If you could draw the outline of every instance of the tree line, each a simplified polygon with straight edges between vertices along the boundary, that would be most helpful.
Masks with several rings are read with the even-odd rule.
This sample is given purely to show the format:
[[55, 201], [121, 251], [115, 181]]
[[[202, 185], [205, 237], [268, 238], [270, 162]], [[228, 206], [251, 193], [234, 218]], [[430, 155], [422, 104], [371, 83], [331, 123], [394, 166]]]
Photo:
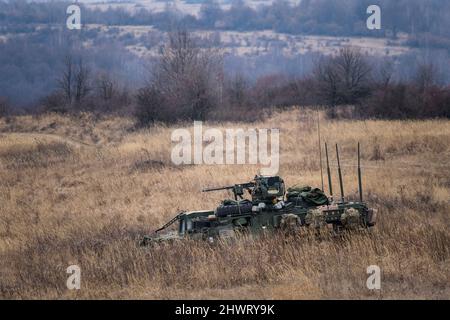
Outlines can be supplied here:
[[[178, 11], [175, 6], [168, 6], [163, 12], [154, 12], [144, 7], [128, 10], [110, 7], [105, 10], [91, 9], [82, 5], [83, 23], [113, 25], [151, 25], [161, 30], [170, 31], [176, 24], [192, 30], [235, 30], [239, 31], [268, 30], [285, 33], [343, 36], [395, 37], [401, 32], [409, 34], [412, 39], [412, 44], [449, 48], [450, 28], [450, 21], [447, 14], [450, 10], [450, 2], [443, 0], [303, 0], [296, 4], [286, 1], [275, 1], [270, 5], [251, 8], [243, 0], [234, 0], [226, 10], [213, 0], [203, 0], [199, 16]], [[54, 1], [47, 3], [30, 3], [25, 0], [8, 1], [0, 1], [0, 24], [5, 28], [17, 28], [17, 25], [32, 24], [64, 24], [66, 17], [65, 10], [69, 2], [61, 1]], [[378, 31], [368, 30], [366, 26], [367, 15], [366, 10], [369, 5], [379, 5], [382, 10], [382, 30]]]
[[[315, 61], [312, 72], [298, 77], [275, 74], [261, 77], [252, 82], [241, 74], [229, 74], [225, 72], [221, 53], [217, 49], [201, 47], [187, 30], [178, 30], [168, 34], [168, 40], [161, 49], [160, 56], [147, 71], [147, 83], [134, 91], [121, 85], [121, 80], [106, 71], [94, 73], [88, 58], [79, 53], [65, 55], [53, 93], [38, 101], [40, 112], [76, 113], [82, 111], [88, 111], [100, 114], [111, 113], [134, 115], [139, 126], [149, 126], [156, 122], [171, 123], [190, 120], [243, 121], [256, 121], [274, 109], [296, 106], [322, 106], [330, 117], [351, 117], [396, 119], [450, 117], [450, 88], [439, 81], [439, 69], [431, 63], [419, 64], [410, 80], [402, 80], [395, 76], [395, 60], [386, 58], [378, 61], [371, 59], [356, 48], [344, 47], [335, 56], [322, 56]], [[7, 114], [7, 101], [0, 98], [0, 113]]]

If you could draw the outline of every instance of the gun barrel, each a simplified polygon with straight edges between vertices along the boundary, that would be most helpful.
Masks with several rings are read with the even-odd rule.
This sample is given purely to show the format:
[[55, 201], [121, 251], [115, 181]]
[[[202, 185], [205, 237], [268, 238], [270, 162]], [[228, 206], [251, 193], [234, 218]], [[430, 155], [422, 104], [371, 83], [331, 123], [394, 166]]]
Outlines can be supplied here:
[[206, 188], [201, 191], [204, 192], [209, 192], [225, 190], [233, 190], [237, 188], [237, 187], [241, 187], [244, 189], [246, 189], [254, 187], [255, 184], [252, 182], [248, 183], [238, 184], [231, 186], [220, 187], [210, 188]]
[[231, 187], [225, 187], [209, 188], [203, 189], [202, 192], [210, 192], [224, 190], [228, 190], [233, 189], [233, 186], [229, 186]]

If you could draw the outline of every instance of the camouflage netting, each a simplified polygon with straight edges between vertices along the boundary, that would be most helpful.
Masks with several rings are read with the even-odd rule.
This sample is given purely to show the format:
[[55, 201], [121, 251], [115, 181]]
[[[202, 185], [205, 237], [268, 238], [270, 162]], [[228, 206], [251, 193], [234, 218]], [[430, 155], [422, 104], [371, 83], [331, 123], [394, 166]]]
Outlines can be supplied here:
[[312, 206], [317, 206], [326, 205], [329, 203], [327, 197], [322, 190], [308, 186], [295, 185], [295, 186], [288, 188], [287, 197], [288, 201], [296, 203], [296, 205], [304, 204]]
[[309, 210], [305, 218], [305, 221], [306, 225], [311, 225], [315, 227], [316, 228], [321, 228], [327, 225], [324, 213], [319, 209], [311, 209], [313, 210]]
[[341, 223], [346, 227], [355, 227], [359, 225], [360, 223], [360, 215], [359, 211], [354, 208], [347, 208], [341, 216]]
[[302, 225], [301, 219], [296, 215], [294, 214], [283, 214], [280, 223], [280, 228], [284, 230], [292, 231], [296, 231], [298, 227]]

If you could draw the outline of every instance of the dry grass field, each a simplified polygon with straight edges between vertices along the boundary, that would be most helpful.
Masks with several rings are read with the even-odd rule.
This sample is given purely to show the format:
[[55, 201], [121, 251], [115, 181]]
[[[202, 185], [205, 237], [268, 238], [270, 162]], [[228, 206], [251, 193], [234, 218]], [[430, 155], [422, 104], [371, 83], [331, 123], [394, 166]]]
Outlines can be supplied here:
[[[257, 166], [173, 166], [170, 160], [172, 127], [160, 125], [144, 130], [133, 130], [133, 120], [121, 118], [95, 119], [92, 115], [84, 114], [77, 117], [50, 115], [39, 117], [24, 116], [0, 120], [0, 298], [84, 299], [88, 298], [189, 299], [229, 298], [234, 299], [396, 299], [400, 298], [427, 299], [450, 299], [450, 120], [412, 121], [358, 121], [321, 119], [322, 138], [330, 144], [339, 142], [344, 165], [345, 188], [349, 196], [356, 195], [356, 145], [359, 140], [363, 148], [363, 181], [366, 200], [370, 205], [379, 209], [379, 224], [370, 232], [356, 232], [338, 237], [324, 235], [320, 238], [307, 234], [286, 237], [279, 234], [258, 239], [243, 239], [233, 244], [212, 245], [191, 242], [144, 249], [137, 246], [137, 240], [172, 217], [178, 210], [213, 209], [227, 193], [201, 194], [201, 187], [239, 183], [250, 179], [259, 171]], [[293, 109], [273, 114], [264, 121], [250, 124], [240, 123], [204, 124], [220, 128], [239, 127], [280, 128], [281, 161], [280, 172], [288, 185], [299, 183], [320, 186], [315, 115], [310, 111]], [[379, 264], [382, 271], [382, 290], [373, 292], [366, 288], [366, 267]], [[73, 263], [81, 267], [81, 290], [69, 291], [66, 287], [66, 268]], [[332, 171], [337, 190], [336, 169]], [[187, 123], [179, 126], [191, 128], [193, 123]]]

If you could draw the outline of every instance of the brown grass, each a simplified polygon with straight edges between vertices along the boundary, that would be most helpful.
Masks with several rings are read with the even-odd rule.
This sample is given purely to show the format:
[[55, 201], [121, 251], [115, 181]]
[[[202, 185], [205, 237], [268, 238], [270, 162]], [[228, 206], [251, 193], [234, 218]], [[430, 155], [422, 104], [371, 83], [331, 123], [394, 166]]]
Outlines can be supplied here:
[[[330, 145], [339, 141], [343, 160], [346, 192], [353, 197], [356, 193], [355, 155], [357, 140], [363, 145], [364, 187], [367, 202], [380, 210], [379, 225], [371, 232], [357, 232], [337, 238], [325, 233], [321, 238], [308, 234], [287, 237], [277, 235], [210, 246], [204, 243], [191, 242], [146, 249], [137, 247], [137, 239], [163, 223], [181, 209], [191, 210], [213, 208], [226, 193], [201, 194], [201, 186], [224, 185], [249, 179], [258, 171], [257, 166], [200, 166], [174, 167], [170, 161], [170, 133], [175, 128], [160, 126], [133, 133], [131, 120], [117, 118], [95, 119], [87, 114], [77, 118], [47, 116], [39, 118], [19, 117], [0, 124], [0, 298], [195, 298], [273, 299], [338, 298], [365, 299], [427, 298], [450, 299], [450, 225], [449, 221], [450, 193], [450, 121], [329, 121], [322, 118], [322, 136]], [[252, 123], [252, 127], [281, 128], [281, 174], [289, 185], [296, 183], [320, 185], [314, 116], [311, 112], [294, 109], [273, 115], [264, 122]], [[374, 263], [382, 268], [382, 291], [369, 291], [366, 287], [366, 267]], [[66, 267], [77, 263], [82, 269], [82, 289], [70, 292], [66, 287]], [[220, 128], [247, 127], [247, 124], [207, 124]]]

